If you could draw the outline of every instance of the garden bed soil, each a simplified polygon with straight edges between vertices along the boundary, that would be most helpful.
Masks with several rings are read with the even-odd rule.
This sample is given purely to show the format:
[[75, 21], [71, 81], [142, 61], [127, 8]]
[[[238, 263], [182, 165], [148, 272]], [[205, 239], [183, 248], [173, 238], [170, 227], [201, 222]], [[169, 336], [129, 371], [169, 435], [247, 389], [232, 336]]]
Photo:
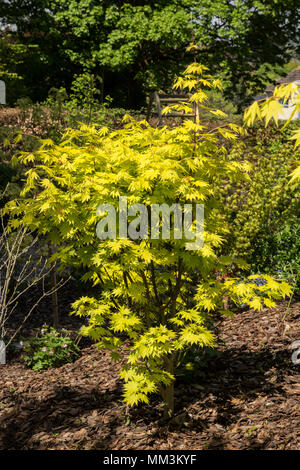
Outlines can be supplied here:
[[84, 348], [80, 357], [75, 363], [44, 371], [33, 371], [26, 367], [20, 355], [13, 357], [6, 366], [0, 366], [0, 449], [12, 450], [17, 449], [101, 449], [105, 450], [160, 449], [174, 450], [217, 449], [274, 449], [300, 449], [300, 365], [292, 364], [292, 342], [300, 339], [300, 303], [292, 304], [290, 313], [287, 313], [287, 303], [282, 303], [278, 307], [257, 312], [251, 310], [239, 313], [235, 317], [219, 320], [218, 325], [222, 342], [217, 356], [210, 359], [203, 370], [204, 376], [179, 377], [176, 383], [176, 414], [174, 419], [162, 424], [162, 405], [159, 396], [153, 396], [150, 404], [128, 410], [122, 401], [122, 385], [118, 377], [118, 367], [111, 362], [108, 352], [99, 350], [93, 345]]

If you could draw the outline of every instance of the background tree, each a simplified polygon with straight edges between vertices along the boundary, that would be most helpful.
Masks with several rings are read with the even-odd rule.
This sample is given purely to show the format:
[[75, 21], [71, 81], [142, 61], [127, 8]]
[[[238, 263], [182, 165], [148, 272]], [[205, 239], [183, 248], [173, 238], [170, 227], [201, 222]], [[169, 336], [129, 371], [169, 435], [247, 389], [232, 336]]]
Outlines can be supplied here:
[[[73, 75], [77, 70], [66, 55], [64, 50], [61, 46], [61, 35], [54, 27], [54, 17], [48, 0], [24, 0], [20, 1], [11, 0], [0, 3], [1, 37], [5, 37], [9, 33], [11, 44], [21, 44], [26, 50], [25, 59], [20, 62], [9, 61], [9, 70], [17, 73], [23, 79], [18, 82], [7, 82], [7, 101], [12, 104], [19, 98], [26, 96], [30, 97], [33, 102], [44, 100], [53, 86], [59, 87], [69, 85]], [[0, 62], [6, 59], [7, 55], [1, 56]]]
[[4, 32], [0, 37], [0, 55], [1, 59], [0, 66], [0, 79], [5, 81], [13, 79], [22, 79], [16, 72], [18, 65], [23, 64], [25, 60], [25, 54], [28, 53], [28, 47], [22, 44], [17, 42], [13, 39], [11, 35]]
[[[73, 73], [81, 73], [84, 67], [104, 79], [104, 94], [111, 94], [119, 105], [130, 108], [144, 104], [145, 94], [151, 90], [170, 87], [174, 73], [178, 73], [192, 58], [184, 51], [191, 40], [191, 17], [193, 25], [195, 41], [199, 48], [199, 59], [227, 81], [226, 94], [240, 107], [249, 100], [248, 91], [249, 85], [254, 93], [265, 85], [265, 71], [263, 63], [273, 67], [286, 63], [299, 52], [299, 6], [292, 0], [245, 1], [237, 0], [225, 2], [221, 0], [192, 1], [184, 0], [133, 1], [65, 0], [22, 0], [10, 0], [0, 5], [0, 15], [3, 25], [16, 25], [15, 35], [22, 43], [38, 45], [38, 49], [19, 70], [33, 100], [45, 98], [45, 92], [53, 86], [70, 86]], [[34, 66], [34, 79], [31, 72]]]

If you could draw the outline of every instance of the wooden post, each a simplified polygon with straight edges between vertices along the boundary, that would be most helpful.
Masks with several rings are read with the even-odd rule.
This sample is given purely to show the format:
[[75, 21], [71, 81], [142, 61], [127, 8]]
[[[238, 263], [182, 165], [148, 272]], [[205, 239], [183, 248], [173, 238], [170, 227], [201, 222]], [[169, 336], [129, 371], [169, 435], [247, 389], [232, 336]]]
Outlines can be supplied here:
[[[56, 274], [55, 267], [53, 264], [50, 273], [51, 288], [52, 292], [51, 296], [52, 300], [52, 310], [53, 326], [57, 331], [59, 327], [59, 314], [58, 305], [57, 284], [57, 279]], [[51, 245], [50, 243], [48, 244], [49, 250], [49, 257], [50, 257], [52, 253]]]
[[53, 326], [57, 331], [59, 327], [59, 319], [58, 302], [57, 287], [57, 283], [56, 272], [54, 266], [53, 266], [51, 270], [51, 282], [53, 291], [52, 294], [52, 302], [53, 322]]
[[154, 99], [156, 104], [158, 116], [157, 128], [158, 127], [161, 125], [162, 121], [162, 112], [160, 98], [158, 93], [156, 91], [154, 94]]
[[149, 98], [147, 109], [147, 114], [146, 119], [148, 123], [151, 116], [151, 114], [153, 103], [154, 97], [152, 92]]
[[0, 365], [5, 365], [6, 363], [6, 347], [4, 341], [0, 340]]

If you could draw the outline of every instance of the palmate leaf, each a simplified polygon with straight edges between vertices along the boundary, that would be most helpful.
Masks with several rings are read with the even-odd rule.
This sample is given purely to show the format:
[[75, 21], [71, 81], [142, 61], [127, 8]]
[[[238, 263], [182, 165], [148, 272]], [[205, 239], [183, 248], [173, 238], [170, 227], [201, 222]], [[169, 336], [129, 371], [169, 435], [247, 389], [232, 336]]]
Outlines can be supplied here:
[[[274, 306], [272, 299], [284, 298], [292, 293], [292, 287], [287, 282], [281, 279], [275, 279], [267, 275], [252, 275], [242, 282], [237, 279], [226, 279], [222, 285], [223, 293], [238, 304], [243, 303], [256, 310], [261, 310], [263, 307], [263, 302], [266, 300], [265, 306]], [[255, 282], [256, 278], [260, 280], [262, 284], [258, 286]], [[267, 294], [268, 299], [265, 298]]]
[[295, 140], [295, 148], [297, 148], [300, 144], [300, 129], [295, 131], [294, 131], [292, 136], [290, 138], [291, 140]]
[[142, 322], [140, 318], [132, 313], [128, 308], [124, 307], [122, 307], [119, 311], [111, 315], [112, 329], [116, 332], [123, 332], [121, 331], [129, 332], [133, 330], [138, 329], [142, 326]]
[[291, 174], [291, 183], [296, 182], [300, 182], [300, 164]]
[[264, 298], [263, 300], [266, 307], [273, 308], [276, 306], [276, 303], [268, 298]]
[[[124, 390], [129, 400], [136, 400], [137, 396], [141, 394], [145, 396], [145, 402], [148, 402], [147, 394], [156, 392], [158, 388], [156, 383], [153, 379], [157, 375], [163, 375], [159, 373], [153, 374], [153, 378], [151, 378], [151, 374], [146, 369], [138, 368], [133, 366], [131, 367], [126, 366], [121, 369], [120, 374], [121, 378], [125, 381]], [[167, 375], [163, 380], [168, 381]]]
[[261, 109], [257, 101], [253, 101], [255, 102], [245, 110], [244, 117], [244, 123], [245, 121], [246, 125], [251, 126], [256, 120], [260, 120], [262, 118], [261, 113]]
[[262, 117], [265, 121], [265, 125], [266, 127], [272, 118], [273, 118], [276, 124], [278, 124], [278, 117], [279, 115], [282, 111], [282, 105], [275, 99], [270, 99], [263, 104], [261, 108], [261, 115]]
[[275, 96], [283, 100], [284, 103], [291, 98], [293, 98], [297, 92], [299, 87], [297, 84], [292, 82], [293, 83], [286, 84], [282, 84], [279, 86], [275, 87], [273, 94]]
[[259, 311], [262, 310], [263, 306], [259, 297], [254, 297], [253, 299], [249, 301], [249, 305], [251, 309], [252, 308]]
[[180, 349], [187, 345], [192, 345], [196, 344], [200, 346], [208, 346], [213, 347], [215, 344], [215, 339], [212, 333], [205, 328], [201, 326], [197, 325], [189, 325], [180, 331], [180, 335], [176, 345]]

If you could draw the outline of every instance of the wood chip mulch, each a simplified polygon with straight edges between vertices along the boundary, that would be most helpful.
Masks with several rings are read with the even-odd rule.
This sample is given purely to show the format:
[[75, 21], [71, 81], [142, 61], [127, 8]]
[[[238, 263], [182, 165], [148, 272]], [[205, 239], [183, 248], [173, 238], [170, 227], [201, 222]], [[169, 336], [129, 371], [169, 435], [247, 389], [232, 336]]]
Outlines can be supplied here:
[[209, 360], [201, 377], [179, 378], [176, 383], [176, 417], [168, 423], [161, 423], [162, 405], [159, 397], [154, 396], [150, 404], [127, 410], [122, 401], [122, 385], [118, 377], [118, 368], [111, 361], [108, 353], [91, 346], [82, 350], [82, 355], [76, 362], [59, 368], [39, 372], [28, 369], [20, 357], [13, 358], [6, 366], [0, 366], [0, 450], [77, 449], [129, 450], [136, 449], [165, 449], [169, 450], [222, 449], [300, 449], [300, 364], [292, 364], [292, 342], [300, 339], [300, 303], [293, 303], [290, 313], [286, 315], [287, 305], [283, 303], [274, 309], [266, 309], [261, 312], [247, 311], [219, 321], [220, 338], [222, 342], [217, 356]]

